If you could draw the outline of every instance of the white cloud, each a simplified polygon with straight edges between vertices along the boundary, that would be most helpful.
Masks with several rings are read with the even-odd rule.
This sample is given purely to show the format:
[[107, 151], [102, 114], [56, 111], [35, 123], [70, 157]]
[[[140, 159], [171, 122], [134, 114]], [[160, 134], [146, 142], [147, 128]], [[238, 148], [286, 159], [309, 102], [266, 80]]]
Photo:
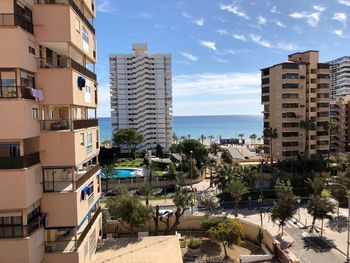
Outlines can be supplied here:
[[153, 17], [152, 14], [151, 14], [147, 12], [142, 12], [138, 14], [137, 17], [143, 19], [151, 19]]
[[113, 11], [110, 6], [111, 4], [110, 0], [100, 0], [99, 2], [98, 0], [97, 7], [97, 11], [106, 13], [111, 12]]
[[350, 0], [338, 0], [339, 3], [346, 6], [350, 6]]
[[263, 39], [262, 36], [253, 34], [250, 35], [252, 41], [264, 47], [270, 48], [273, 46], [268, 41]]
[[345, 13], [337, 12], [339, 13], [334, 13], [332, 18], [331, 19], [338, 21], [344, 25], [345, 26], [346, 26], [347, 18], [347, 17], [346, 13]]
[[314, 5], [313, 8], [316, 11], [314, 12], [305, 12], [307, 11], [297, 12], [291, 13], [289, 16], [295, 19], [304, 19], [308, 25], [313, 27], [317, 27], [320, 21], [321, 14], [326, 10], [326, 8], [322, 6], [318, 5]]
[[214, 51], [218, 50], [216, 48], [216, 43], [211, 41], [203, 40], [199, 40], [200, 45], [201, 45]]
[[259, 94], [260, 90], [260, 73], [245, 73], [233, 72], [231, 73], [223, 73], [219, 74], [213, 73], [209, 73], [186, 75], [180, 75], [174, 76], [173, 81], [173, 87], [174, 97], [198, 95], [220, 95], [255, 94]]
[[216, 32], [222, 35], [228, 35], [229, 34], [227, 30], [223, 29], [220, 29], [216, 30]]
[[290, 51], [294, 51], [299, 49], [299, 48], [296, 44], [292, 43], [284, 42], [286, 41], [282, 41], [278, 43], [277, 42], [276, 48], [281, 50]]
[[246, 42], [247, 40], [245, 36], [240, 34], [235, 34], [231, 35], [234, 36], [232, 37], [238, 40]]
[[227, 11], [236, 15], [240, 17], [244, 18], [248, 20], [250, 19], [248, 15], [243, 11], [239, 9], [237, 5], [234, 3], [230, 4], [226, 4], [228, 5], [220, 4], [220, 9], [226, 11]]
[[286, 28], [286, 25], [281, 22], [282, 21], [276, 20], [275, 22], [277, 26], [282, 28]]
[[204, 19], [196, 19], [198, 20], [194, 20], [193, 23], [199, 26], [203, 26], [204, 24]]
[[331, 32], [339, 37], [344, 38], [345, 38], [345, 37], [344, 33], [342, 29], [338, 29], [340, 30], [334, 30]]
[[265, 18], [261, 16], [260, 16], [257, 18], [258, 22], [259, 25], [263, 25], [266, 24], [267, 21], [266, 18]]
[[182, 12], [182, 16], [186, 18], [191, 18], [193, 17], [186, 12]]
[[181, 55], [189, 60], [194, 62], [198, 61], [198, 57], [197, 57], [194, 55], [190, 53], [184, 52], [180, 52]]

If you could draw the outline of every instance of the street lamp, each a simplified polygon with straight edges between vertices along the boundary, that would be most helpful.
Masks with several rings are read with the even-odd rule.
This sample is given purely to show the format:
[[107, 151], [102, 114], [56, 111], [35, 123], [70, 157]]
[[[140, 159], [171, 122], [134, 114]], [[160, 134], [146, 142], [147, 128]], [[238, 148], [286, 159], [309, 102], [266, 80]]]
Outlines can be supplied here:
[[298, 219], [300, 222], [300, 207], [301, 197], [299, 196], [298, 195], [296, 200], [298, 204]]
[[258, 202], [260, 206], [260, 224], [261, 228], [263, 228], [263, 224], [262, 211], [262, 205], [263, 199], [261, 194], [258, 199]]
[[350, 236], [350, 189], [348, 189], [343, 185], [339, 183], [329, 182], [328, 185], [331, 186], [339, 186], [345, 190], [348, 198], [348, 210], [347, 227], [347, 232], [348, 230], [347, 237], [347, 261], [345, 262], [349, 263], [350, 261], [349, 254]]
[[261, 229], [263, 226], [262, 211], [263, 195], [263, 169], [264, 159], [261, 159], [260, 168], [260, 195], [258, 199], [258, 202], [260, 206], [260, 213]]

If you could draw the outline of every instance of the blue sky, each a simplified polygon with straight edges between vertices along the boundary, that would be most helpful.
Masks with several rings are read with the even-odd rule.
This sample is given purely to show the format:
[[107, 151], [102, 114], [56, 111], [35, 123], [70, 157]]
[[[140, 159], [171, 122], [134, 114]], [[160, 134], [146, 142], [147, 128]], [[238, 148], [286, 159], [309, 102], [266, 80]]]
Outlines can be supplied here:
[[130, 53], [132, 43], [149, 43], [149, 53], [171, 53], [173, 61], [173, 107], [174, 115], [213, 115], [260, 114], [262, 108], [260, 104], [260, 69], [285, 60], [288, 54], [309, 49], [320, 50], [320, 59], [325, 62], [346, 55], [350, 55], [347, 51], [350, 47], [348, 24], [348, 14], [350, 14], [350, 0], [328, 0], [318, 1], [286, 0], [273, 0], [269, 1], [257, 0], [232, 1], [228, 0], [217, 1], [213, 0], [97, 0], [97, 16], [95, 23], [97, 34], [98, 56], [97, 72], [98, 76], [100, 105], [99, 116], [109, 116], [109, 64], [108, 57], [110, 53]]

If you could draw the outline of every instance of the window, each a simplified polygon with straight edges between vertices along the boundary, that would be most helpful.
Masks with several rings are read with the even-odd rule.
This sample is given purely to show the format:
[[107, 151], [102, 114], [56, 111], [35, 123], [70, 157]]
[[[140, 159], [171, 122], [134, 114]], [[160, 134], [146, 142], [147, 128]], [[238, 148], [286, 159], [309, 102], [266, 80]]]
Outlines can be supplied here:
[[296, 83], [283, 83], [282, 85], [282, 89], [298, 89], [299, 87], [300, 86]]
[[262, 87], [262, 93], [269, 93], [270, 89], [269, 87]]
[[299, 141], [293, 141], [289, 142], [282, 142], [282, 146], [285, 147], [294, 147], [299, 145], [298, 142]]
[[297, 122], [284, 122], [283, 124], [282, 122], [282, 127], [287, 128], [292, 128], [299, 127], [299, 123]]
[[261, 97], [262, 101], [263, 102], [268, 102], [269, 100], [269, 96], [263, 96]]
[[88, 154], [92, 152], [92, 133], [87, 133], [87, 145], [86, 149], [87, 153]]
[[0, 215], [0, 238], [5, 238], [22, 237], [23, 235], [23, 231], [22, 216], [10, 216], [12, 215], [4, 216]]
[[297, 99], [298, 98], [298, 94], [296, 93], [283, 93], [282, 95], [282, 99], [290, 99], [294, 98]]
[[29, 49], [29, 53], [35, 55], [35, 48], [34, 48], [30, 46], [28, 47]]
[[271, 74], [269, 72], [269, 68], [264, 69], [262, 71], [262, 75], [265, 76]]
[[53, 119], [53, 110], [51, 109], [49, 109], [48, 114], [49, 119]]
[[91, 92], [90, 81], [86, 80], [85, 89], [85, 102], [90, 103], [91, 101]]
[[299, 133], [297, 132], [282, 132], [282, 137], [298, 137], [299, 135]]
[[317, 112], [317, 117], [329, 117], [329, 112], [328, 111], [326, 112]]
[[283, 63], [282, 65], [282, 69], [299, 69], [299, 65], [295, 63]]
[[262, 83], [261, 81], [262, 85], [267, 84], [269, 84], [269, 78], [266, 78], [262, 79]]
[[83, 49], [88, 52], [89, 50], [89, 35], [88, 31], [84, 25], [82, 25], [82, 35], [83, 45]]
[[282, 118], [296, 118], [296, 113], [292, 112], [284, 112], [286, 113], [282, 113]]
[[282, 156], [289, 157], [294, 156], [298, 156], [299, 152], [297, 151], [283, 151], [282, 154]]
[[284, 73], [286, 74], [282, 74], [282, 79], [299, 79], [299, 74], [295, 73]]
[[85, 138], [84, 133], [81, 133], [80, 136], [80, 145], [84, 146], [85, 142], [84, 141], [84, 136]]
[[297, 103], [282, 103], [282, 108], [298, 108], [299, 106], [299, 104]]
[[73, 108], [72, 111], [72, 119], [75, 120], [77, 119], [77, 108]]
[[38, 120], [38, 109], [36, 108], [32, 108], [32, 117], [34, 120]]
[[328, 74], [318, 74], [317, 77], [319, 79], [329, 79], [330, 77], [330, 75]]
[[79, 32], [80, 32], [80, 21], [78, 17], [76, 17], [76, 31]]
[[96, 149], [100, 148], [99, 147], [99, 130], [96, 130]]
[[330, 67], [330, 65], [326, 63], [318, 63], [318, 69], [329, 69]]
[[329, 89], [329, 84], [327, 83], [320, 83], [319, 85], [318, 83], [318, 88], [321, 89]]
[[12, 70], [7, 71], [7, 70], [0, 71], [0, 97], [3, 98], [16, 98], [17, 96], [16, 80], [16, 76], [15, 71], [11, 69]]

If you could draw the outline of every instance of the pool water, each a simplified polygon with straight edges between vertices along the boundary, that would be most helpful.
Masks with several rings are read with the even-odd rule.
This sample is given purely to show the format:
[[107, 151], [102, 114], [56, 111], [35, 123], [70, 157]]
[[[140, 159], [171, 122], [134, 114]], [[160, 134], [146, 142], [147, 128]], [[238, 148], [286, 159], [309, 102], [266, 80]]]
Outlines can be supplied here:
[[[140, 175], [141, 171], [140, 169], [122, 168], [115, 168], [114, 170], [115, 172], [113, 176], [113, 178], [128, 178]], [[137, 172], [137, 175], [134, 173]]]

